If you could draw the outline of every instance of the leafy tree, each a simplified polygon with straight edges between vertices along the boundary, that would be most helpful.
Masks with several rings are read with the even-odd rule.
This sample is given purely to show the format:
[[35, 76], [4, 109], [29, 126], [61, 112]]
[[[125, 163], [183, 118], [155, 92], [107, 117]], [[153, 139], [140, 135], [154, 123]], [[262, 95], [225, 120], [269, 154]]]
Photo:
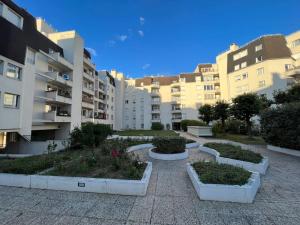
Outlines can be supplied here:
[[273, 101], [267, 98], [265, 94], [261, 94], [260, 96], [259, 94], [259, 99], [261, 103], [261, 110], [269, 108], [273, 102]]
[[294, 102], [299, 102], [300, 100], [300, 85], [298, 84], [291, 87], [291, 88], [286, 91], [281, 91], [279, 90], [274, 92], [273, 95], [274, 98], [276, 103], [279, 104]]
[[212, 106], [208, 104], [205, 104], [199, 108], [199, 114], [200, 114], [199, 118], [203, 120], [208, 125], [211, 120], [212, 122], [213, 116], [213, 108]]
[[228, 118], [229, 114], [229, 104], [223, 101], [220, 101], [216, 103], [213, 109], [214, 119], [218, 120], [220, 119], [221, 121], [222, 127], [224, 130], [225, 124], [225, 120]]
[[262, 107], [262, 105], [260, 99], [258, 95], [253, 93], [245, 93], [247, 94], [240, 95], [233, 99], [232, 101], [233, 103], [231, 107], [231, 113], [235, 118], [243, 121], [246, 123], [247, 127], [248, 134], [251, 135], [251, 128], [252, 124], [250, 120], [251, 118], [259, 113]]

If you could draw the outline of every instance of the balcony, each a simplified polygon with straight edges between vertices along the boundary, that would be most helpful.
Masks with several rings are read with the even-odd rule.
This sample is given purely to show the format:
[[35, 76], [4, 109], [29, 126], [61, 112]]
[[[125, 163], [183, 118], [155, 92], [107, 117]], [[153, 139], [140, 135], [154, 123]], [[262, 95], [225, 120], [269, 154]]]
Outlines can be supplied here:
[[171, 90], [171, 95], [174, 96], [180, 96], [180, 92], [181, 94], [180, 90]]
[[155, 91], [151, 91], [150, 95], [153, 96], [160, 96], [160, 93]]
[[93, 96], [94, 94], [94, 90], [90, 88], [83, 86], [82, 90], [83, 92]]
[[82, 107], [92, 109], [94, 109], [94, 100], [91, 98], [83, 95], [82, 98]]
[[171, 83], [171, 87], [180, 87], [180, 83], [178, 81], [174, 81]]
[[179, 107], [172, 107], [172, 113], [176, 113], [181, 112], [181, 108]]
[[45, 78], [49, 80], [49, 83], [52, 83], [56, 85], [64, 85], [70, 87], [72, 87], [72, 81], [70, 75], [66, 74], [63, 74], [59, 72], [37, 72], [36, 74]]
[[81, 122], [84, 123], [92, 122], [93, 123], [94, 122], [94, 118], [92, 117], [88, 117], [82, 116]]
[[49, 53], [49, 54], [45, 52], [40, 50], [40, 53], [47, 57], [49, 63], [54, 65], [65, 70], [72, 71], [74, 67], [74, 65], [68, 61], [63, 57], [61, 56], [59, 52], [53, 52]]
[[47, 102], [51, 103], [66, 104], [72, 104], [71, 94], [68, 92], [64, 92], [56, 90], [52, 90], [50, 91], [46, 91], [46, 94]]
[[88, 80], [92, 82], [96, 81], [95, 80], [95, 77], [94, 76], [89, 74], [85, 72], [83, 72], [83, 77]]
[[182, 118], [182, 116], [175, 116], [177, 117], [172, 117], [172, 122], [181, 122]]
[[151, 83], [150, 87], [151, 85], [151, 88], [160, 88], [160, 84], [158, 83]]
[[151, 120], [151, 122], [161, 122], [160, 117], [152, 117]]
[[160, 108], [152, 108], [151, 111], [153, 113], [160, 113]]
[[83, 62], [87, 65], [93, 69], [95, 69], [95, 64], [91, 61], [92, 60], [86, 57], [83, 57]]
[[59, 112], [55, 111], [50, 111], [46, 113], [45, 114], [45, 119], [52, 122], [64, 123], [68, 123], [71, 122], [71, 114], [66, 111], [61, 111]]

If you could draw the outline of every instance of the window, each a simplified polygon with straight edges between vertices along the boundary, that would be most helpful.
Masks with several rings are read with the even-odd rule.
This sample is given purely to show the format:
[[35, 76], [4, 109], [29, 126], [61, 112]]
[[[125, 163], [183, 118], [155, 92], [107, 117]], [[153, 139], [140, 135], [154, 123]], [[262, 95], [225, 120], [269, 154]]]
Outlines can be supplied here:
[[259, 81], [259, 86], [260, 88], [265, 86], [265, 80], [261, 80], [263, 81]]
[[15, 79], [19, 79], [20, 81], [21, 77], [21, 68], [12, 64], [8, 63], [8, 65], [6, 75], [7, 77]]
[[[4, 69], [4, 61], [2, 60], [0, 60], [0, 75], [3, 75]], [[0, 3], [0, 5], [1, 5], [1, 4]], [[0, 12], [1, 12], [1, 11], [0, 10]]]
[[185, 82], [185, 78], [180, 78], [181, 83], [182, 82]]
[[233, 59], [234, 61], [239, 59], [248, 55], [248, 50], [246, 49], [242, 51], [234, 55], [233, 54]]
[[234, 68], [235, 71], [240, 69], [240, 65], [238, 64], [239, 65], [235, 65]]
[[32, 65], [36, 64], [35, 63], [35, 52], [33, 50], [29, 49], [27, 49], [26, 60], [26, 62]]
[[210, 100], [215, 98], [215, 95], [213, 94], [205, 94], [204, 97], [205, 100]]
[[[291, 69], [292, 69], [292, 65], [290, 64], [285, 64], [285, 71], [287, 71]], [[1, 73], [1, 68], [0, 70], [0, 75]]]
[[213, 85], [204, 85], [204, 90], [213, 90]]
[[236, 91], [238, 94], [243, 93], [244, 93], [248, 92], [249, 88], [249, 85], [241, 85], [243, 86], [238, 86], [236, 87]]
[[6, 19], [13, 24], [21, 29], [22, 29], [22, 17], [21, 17], [9, 8], [8, 8], [6, 12]]
[[197, 85], [196, 88], [197, 90], [201, 90], [201, 86], [199, 85]]
[[292, 42], [292, 48], [299, 46], [300, 46], [300, 39], [298, 39]]
[[129, 104], [129, 100], [125, 100], [125, 104]]
[[5, 93], [4, 96], [4, 106], [14, 108], [18, 108], [19, 104], [19, 95], [12, 94], [8, 93]]
[[264, 73], [264, 68], [262, 67], [263, 68], [258, 68], [257, 71], [257, 75], [263, 75]]
[[242, 78], [245, 79], [249, 78], [248, 77], [248, 73], [244, 73], [243, 75], [242, 73]]
[[255, 50], [256, 52], [262, 50], [262, 44], [255, 46]]
[[261, 62], [263, 60], [262, 57], [263, 56], [259, 56], [257, 57], [256, 58], [256, 63]]
[[241, 62], [241, 68], [245, 68], [247, 66], [247, 62], [243, 62], [242, 64]]

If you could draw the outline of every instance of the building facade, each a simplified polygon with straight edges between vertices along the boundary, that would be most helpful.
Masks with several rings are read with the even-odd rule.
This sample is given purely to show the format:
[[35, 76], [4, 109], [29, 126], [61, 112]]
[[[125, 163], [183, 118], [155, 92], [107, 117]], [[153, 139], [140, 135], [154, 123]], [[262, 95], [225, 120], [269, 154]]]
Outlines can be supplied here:
[[88, 122], [111, 125], [114, 130], [127, 129], [150, 129], [153, 122], [161, 122], [166, 129], [180, 129], [180, 122], [184, 119], [198, 119], [198, 108], [204, 104], [214, 104], [218, 101], [222, 100], [230, 102], [232, 98], [244, 93], [253, 92], [266, 95], [270, 99], [274, 91], [279, 89], [284, 90], [294, 83], [300, 81], [300, 31], [285, 36], [280, 34], [262, 36], [242, 46], [233, 44], [224, 52], [216, 56], [216, 63], [198, 64], [192, 73], [183, 73], [172, 76], [151, 76], [133, 79], [128, 79], [124, 74], [114, 70], [110, 71], [98, 70], [89, 52], [84, 46], [84, 40], [75, 30], [59, 32], [40, 18], [36, 18], [10, 0], [0, 0], [0, 30], [1, 34], [0, 49], [0, 150], [16, 152], [36, 143], [51, 140], [65, 140], [74, 128]]

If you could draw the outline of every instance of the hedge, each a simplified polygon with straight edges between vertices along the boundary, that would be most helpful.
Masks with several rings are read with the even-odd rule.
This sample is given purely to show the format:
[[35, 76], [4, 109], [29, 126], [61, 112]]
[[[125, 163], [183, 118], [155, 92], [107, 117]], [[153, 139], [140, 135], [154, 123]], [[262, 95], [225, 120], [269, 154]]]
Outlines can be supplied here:
[[270, 108], [266, 110], [261, 113], [261, 127], [262, 135], [266, 142], [270, 144], [275, 146], [288, 148], [293, 149], [300, 150], [300, 102], [296, 103], [290, 104], [285, 104], [281, 106], [277, 106], [276, 108]]
[[151, 130], [163, 130], [164, 129], [164, 125], [159, 122], [154, 122], [153, 124], [152, 122]]
[[185, 151], [185, 149], [186, 139], [185, 139], [181, 137], [171, 137], [167, 138], [154, 138], [152, 142], [155, 147], [156, 147], [154, 151], [158, 153], [169, 154], [181, 153]]
[[183, 131], [187, 131], [187, 126], [207, 126], [207, 124], [201, 121], [197, 120], [182, 120], [181, 123], [181, 128]]

